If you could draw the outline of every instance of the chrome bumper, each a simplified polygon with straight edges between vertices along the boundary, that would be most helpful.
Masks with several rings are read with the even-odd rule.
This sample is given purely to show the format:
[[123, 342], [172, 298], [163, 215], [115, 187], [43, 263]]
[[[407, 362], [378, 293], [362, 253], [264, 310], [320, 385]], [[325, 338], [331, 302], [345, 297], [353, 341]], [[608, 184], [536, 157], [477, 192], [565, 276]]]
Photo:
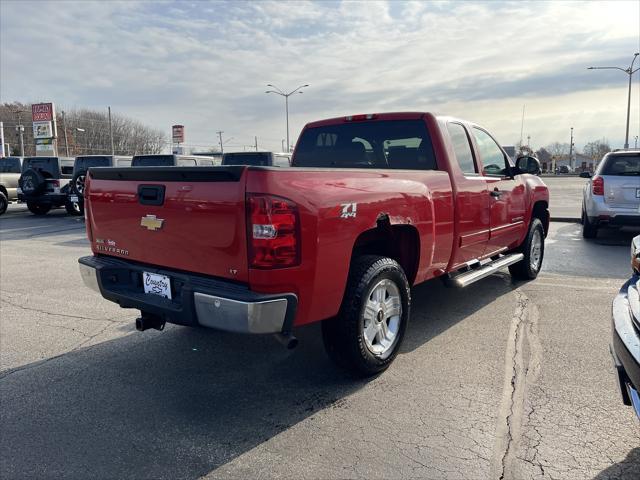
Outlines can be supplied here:
[[[272, 295], [262, 295], [247, 291], [244, 295], [234, 291], [235, 297], [243, 296], [246, 298], [230, 298], [224, 295], [224, 288], [215, 288], [219, 285], [224, 286], [224, 282], [217, 281], [213, 287], [203, 286], [201, 278], [190, 283], [188, 277], [183, 274], [175, 274], [187, 287], [182, 287], [180, 303], [138, 291], [132, 287], [116, 284], [112, 287], [100, 275], [99, 268], [87, 264], [101, 261], [91, 257], [86, 257], [79, 262], [80, 275], [85, 285], [109, 300], [116, 302], [126, 308], [137, 308], [144, 312], [151, 312], [166, 318], [168, 322], [186, 325], [197, 325], [231, 332], [257, 334], [286, 333], [290, 330], [298, 300], [294, 294]], [[142, 272], [144, 268], [113, 260], [105, 260], [112, 272], [114, 262], [128, 273], [132, 271]], [[84, 263], [85, 258], [90, 260]]]
[[[632, 406], [636, 414], [640, 419], [640, 395], [638, 391], [640, 387], [640, 337], [634, 325], [630, 307], [629, 290], [636, 288], [636, 276], [625, 284], [613, 301], [612, 311], [613, 323], [613, 342], [610, 349], [617, 375], [619, 389], [624, 403]], [[636, 290], [632, 292], [637, 298]]]

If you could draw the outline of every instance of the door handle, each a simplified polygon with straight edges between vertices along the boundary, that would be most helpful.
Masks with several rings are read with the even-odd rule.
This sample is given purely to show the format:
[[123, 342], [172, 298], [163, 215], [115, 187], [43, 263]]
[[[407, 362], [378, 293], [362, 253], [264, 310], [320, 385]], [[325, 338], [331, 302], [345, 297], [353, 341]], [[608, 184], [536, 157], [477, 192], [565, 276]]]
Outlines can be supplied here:
[[496, 188], [494, 190], [490, 192], [491, 197], [500, 198], [503, 193], [504, 192], [502, 192]]

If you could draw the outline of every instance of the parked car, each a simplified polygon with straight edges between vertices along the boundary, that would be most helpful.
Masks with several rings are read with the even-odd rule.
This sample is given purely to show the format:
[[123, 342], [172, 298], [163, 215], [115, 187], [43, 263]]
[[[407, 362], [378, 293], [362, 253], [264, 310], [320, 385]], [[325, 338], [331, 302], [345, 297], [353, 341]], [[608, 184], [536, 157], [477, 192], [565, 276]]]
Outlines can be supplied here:
[[86, 155], [84, 156], [79, 156], [75, 158], [71, 183], [71, 189], [70, 202], [78, 204], [80, 213], [84, 213], [84, 185], [87, 172], [90, 167], [124, 167], [131, 166], [132, 158], [127, 156], [97, 155]]
[[22, 169], [22, 157], [2, 157], [0, 160], [0, 215], [4, 214], [8, 207], [9, 202], [18, 200], [17, 188]]
[[19, 180], [18, 199], [27, 203], [28, 208], [33, 214], [42, 215], [47, 213], [53, 208], [64, 206], [68, 213], [74, 215], [81, 215], [80, 208], [77, 202], [72, 202], [70, 198], [70, 184], [73, 174], [74, 159], [63, 157], [25, 157], [23, 162], [22, 173]]
[[141, 310], [136, 329], [164, 328], [165, 322], [255, 334], [277, 334], [290, 348], [297, 343], [292, 329], [321, 320], [325, 346], [334, 361], [359, 375], [371, 375], [386, 369], [398, 353], [410, 317], [411, 286], [439, 276], [452, 286], [463, 287], [508, 266], [513, 278], [533, 280], [541, 269], [549, 220], [547, 187], [536, 174], [540, 163], [526, 156], [514, 164], [486, 129], [462, 120], [425, 113], [396, 113], [343, 117], [311, 123], [304, 128], [293, 155], [292, 168], [283, 169], [249, 166], [224, 166], [209, 168], [91, 169], [85, 188], [87, 229], [93, 255], [78, 259], [84, 283], [121, 307]]
[[618, 379], [618, 384], [623, 403], [633, 407], [636, 414], [640, 419], [640, 283], [640, 235], [631, 240], [631, 256], [632, 276], [623, 286], [613, 302], [612, 314], [613, 318], [613, 340], [610, 348]]
[[599, 164], [590, 180], [586, 183], [583, 189], [582, 216], [582, 230], [584, 238], [595, 238], [599, 229], [605, 227], [636, 226], [640, 225], [640, 150], [626, 150], [607, 153]]
[[208, 166], [219, 165], [220, 160], [211, 156], [181, 155], [175, 154], [149, 154], [145, 155], [135, 155], [132, 160], [132, 166]]
[[240, 152], [224, 153], [222, 161], [222, 165], [242, 165], [265, 166], [270, 166], [289, 167], [291, 164], [291, 154], [287, 153], [261, 152], [257, 152]]

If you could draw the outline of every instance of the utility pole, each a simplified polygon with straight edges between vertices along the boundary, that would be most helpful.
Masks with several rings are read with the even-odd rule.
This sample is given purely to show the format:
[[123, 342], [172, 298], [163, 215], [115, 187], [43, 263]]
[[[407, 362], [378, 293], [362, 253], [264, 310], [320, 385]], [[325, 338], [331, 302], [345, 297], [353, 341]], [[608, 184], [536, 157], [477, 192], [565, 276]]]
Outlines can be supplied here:
[[66, 122], [65, 111], [61, 111], [62, 115], [63, 131], [65, 144], [66, 156], [69, 157], [70, 155], [67, 135]]
[[110, 138], [111, 152], [111, 156], [115, 155], [114, 150], [113, 132], [112, 127], [111, 109], [109, 105], [108, 107], [108, 112], [109, 132]]
[[0, 121], [0, 158], [3, 158], [5, 155], [5, 150], [4, 131], [4, 126], [2, 121]]
[[221, 131], [217, 131], [216, 133], [217, 133], [219, 137], [220, 149], [221, 154], [223, 154], [223, 145], [222, 134], [225, 132]]
[[525, 109], [525, 105], [523, 105], [522, 117], [521, 124], [521, 128], [520, 145], [520, 149], [522, 152], [523, 140], [523, 129], [524, 125]]
[[257, 153], [258, 149], [257, 136], [254, 137], [255, 143], [255, 149]]
[[24, 157], [24, 127], [21, 123], [21, 120], [20, 111], [17, 112], [18, 122], [18, 126], [17, 124], [16, 129], [19, 133], [20, 147], [21, 156]]
[[569, 162], [570, 170], [573, 171], [573, 148], [574, 144], [573, 139], [573, 127], [571, 127], [570, 132], [571, 130], [570, 143], [569, 158]]

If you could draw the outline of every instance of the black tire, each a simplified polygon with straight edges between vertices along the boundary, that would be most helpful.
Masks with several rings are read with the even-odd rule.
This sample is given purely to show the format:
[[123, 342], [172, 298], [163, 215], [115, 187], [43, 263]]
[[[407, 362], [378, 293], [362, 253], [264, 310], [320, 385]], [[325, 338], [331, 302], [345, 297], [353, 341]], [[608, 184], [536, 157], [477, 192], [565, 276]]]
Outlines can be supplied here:
[[71, 181], [71, 191], [79, 196], [82, 196], [84, 191], [84, 183], [87, 171], [77, 171], [74, 175]]
[[51, 209], [52, 205], [47, 203], [43, 203], [27, 202], [27, 207], [29, 211], [35, 215], [44, 215], [48, 213]]
[[65, 208], [68, 214], [76, 216], [79, 216], [84, 214], [83, 204], [81, 201], [75, 202], [71, 202], [69, 199], [65, 204]]
[[[537, 218], [532, 218], [527, 235], [521, 246], [516, 251], [524, 254], [524, 258], [519, 262], [509, 266], [510, 273], [513, 278], [523, 280], [531, 280], [536, 278], [541, 268], [544, 255], [544, 229], [541, 221]], [[532, 249], [532, 244], [539, 242], [539, 250]]]
[[7, 196], [3, 193], [5, 192], [0, 191], [0, 215], [4, 214], [6, 211], [8, 207], [8, 201]]
[[18, 181], [20, 187], [24, 194], [32, 196], [37, 195], [43, 191], [46, 185], [45, 177], [43, 175], [40, 171], [32, 169], [28, 169], [23, 172]]
[[598, 227], [589, 221], [590, 220], [583, 209], [582, 216], [582, 234], [583, 238], [590, 239], [596, 238], [598, 230]]
[[[322, 323], [323, 341], [329, 357], [338, 365], [359, 377], [367, 377], [384, 371], [392, 362], [400, 349], [410, 315], [410, 287], [403, 269], [395, 260], [381, 256], [365, 255], [355, 259], [352, 263], [342, 304], [338, 316]], [[376, 346], [369, 346], [365, 337], [365, 306], [367, 301], [372, 302], [371, 296], [375, 287], [386, 289], [385, 285], [380, 287], [382, 281], [390, 281], [383, 283], [399, 295], [385, 297], [390, 303], [395, 299], [400, 301], [400, 313], [384, 320], [383, 306], [381, 301], [380, 309], [369, 322], [374, 322], [375, 328], [385, 323], [390, 331], [395, 324], [396, 333], [386, 350], [376, 354], [372, 349]], [[383, 350], [384, 346], [380, 343], [377, 347]], [[379, 332], [388, 331], [380, 327]]]

